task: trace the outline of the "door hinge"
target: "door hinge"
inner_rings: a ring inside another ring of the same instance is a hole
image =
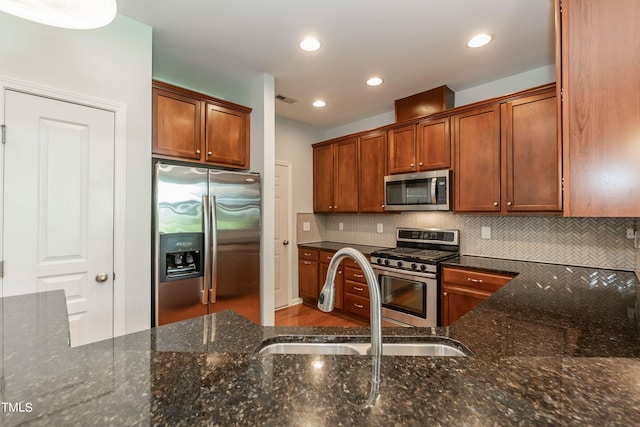
[[[2,144],[5,144],[6,142],[6,125],[0,125],[2,136]]]
[[[4,261],[2,260],[0,260],[0,278],[3,278],[4,276]]]
[[[112,275],[112,280],[115,281],[116,279],[116,274],[114,271]]]

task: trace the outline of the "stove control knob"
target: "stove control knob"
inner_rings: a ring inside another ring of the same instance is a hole
[[[397,265],[398,267],[402,267],[403,265],[402,261],[397,261]]]
[[[377,264],[382,264],[383,262],[384,261],[380,258],[379,258],[376,260]]]
[[[426,271],[427,268],[426,265],[425,266],[424,264],[420,266],[420,270],[422,271]]]
[[[391,264],[390,263],[389,260],[384,260],[384,264],[387,265]]]
[[[414,263],[411,264],[411,269],[414,270],[418,269],[417,268],[417,265]]]

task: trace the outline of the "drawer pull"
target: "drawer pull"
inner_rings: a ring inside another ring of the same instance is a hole
[[[354,277],[358,278],[362,278],[365,276],[361,274],[354,274]]]
[[[327,261],[328,260],[331,260],[332,258],[332,256],[326,256]]]
[[[363,309],[364,307],[364,306],[360,304],[355,303],[353,304],[356,308]]]
[[[354,286],[353,289],[357,291],[362,291],[365,289],[361,287]]]
[[[306,265],[310,265],[312,263],[309,261],[304,261],[302,262]]]
[[[478,283],[483,283],[483,280],[481,279],[477,279],[469,278],[467,279],[469,282]]]
[[[306,252],[304,252],[304,256],[310,256],[313,254]]]

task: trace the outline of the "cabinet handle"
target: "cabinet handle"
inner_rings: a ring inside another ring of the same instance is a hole
[[[421,162],[420,161],[419,166],[423,166],[423,162]]]
[[[195,154],[200,154],[201,152],[200,148],[199,150],[198,148],[195,152],[197,153]]]
[[[507,206],[512,206],[512,202],[507,202]]]
[[[384,204],[380,206],[383,208],[386,206]]]
[[[443,292],[443,296],[447,296],[449,294],[447,292]]]
[[[498,206],[498,202],[494,202],[493,205],[494,206],[498,207],[496,206]]]
[[[354,272],[354,277],[358,278],[362,278],[365,277],[361,274],[355,274]]]
[[[332,258],[332,256],[327,256],[326,258],[327,260],[331,260]]]
[[[330,211],[332,208],[332,206],[327,207],[329,208]]]
[[[339,273],[341,276],[342,272],[343,271],[338,271],[338,275]]]
[[[211,156],[209,155],[212,155],[212,153],[213,152],[209,151],[208,150],[207,155]]]
[[[415,167],[414,163],[412,163],[411,162],[410,167],[414,168],[412,167]]]
[[[364,306],[360,304],[354,303],[353,305],[357,308],[361,309],[365,307]]]
[[[304,261],[302,262],[306,265],[310,265],[312,263],[308,261]]]
[[[478,283],[483,283],[483,280],[481,279],[477,279],[469,278],[467,279],[469,282]]]
[[[354,286],[354,290],[358,291],[362,291],[365,289],[361,287]]]
[[[305,252],[304,251],[304,256],[310,256],[313,254]]]

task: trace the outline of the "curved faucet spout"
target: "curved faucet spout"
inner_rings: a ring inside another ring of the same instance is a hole
[[[369,400],[365,407],[373,406],[377,397],[380,378],[380,364],[382,352],[381,300],[380,291],[375,273],[366,257],[360,252],[352,248],[348,247],[338,250],[333,257],[329,265],[326,280],[320,293],[318,301],[318,308],[323,311],[328,312],[334,310],[335,290],[335,286],[334,282],[340,262],[344,259],[348,257],[352,258],[359,266],[363,272],[368,286],[370,301],[371,352],[373,360],[372,386]]]

